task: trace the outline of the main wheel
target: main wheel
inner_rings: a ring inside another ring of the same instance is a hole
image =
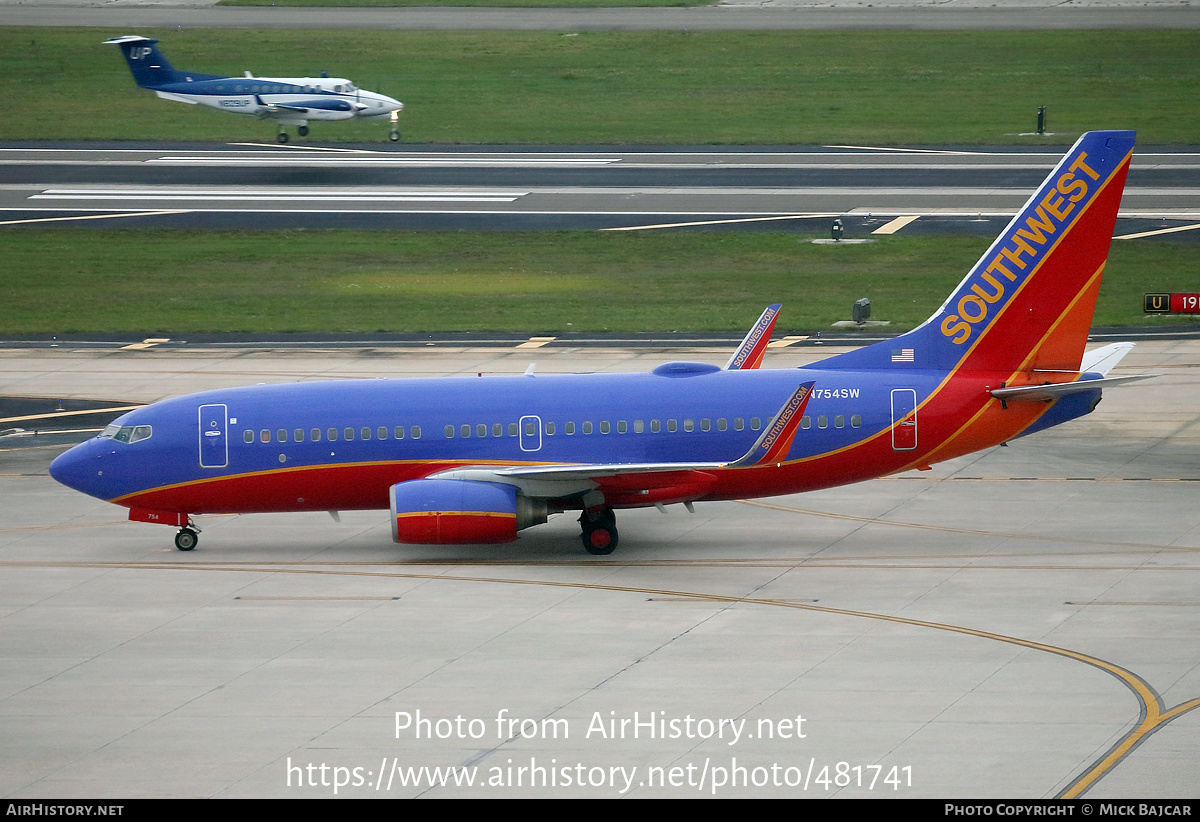
[[[392,131],[389,135],[389,139],[393,142],[398,142],[401,136],[399,131]]]
[[[586,528],[580,536],[585,549],[589,554],[602,556],[611,554],[616,548],[618,543],[618,535],[614,526],[598,525],[590,528]]]
[[[198,542],[198,533],[190,528],[183,528],[175,535],[175,544],[178,550],[183,551],[190,551],[194,549]]]
[[[282,131],[277,134],[277,140],[280,144],[284,144],[288,142],[289,138],[288,134]]]
[[[585,549],[589,553],[595,555],[609,555],[617,548],[618,540],[615,512],[610,508],[604,508],[597,511],[585,511],[581,513],[580,519],[581,529],[581,540]]]
[[[298,126],[298,136],[304,137],[308,135],[310,129],[306,125]]]

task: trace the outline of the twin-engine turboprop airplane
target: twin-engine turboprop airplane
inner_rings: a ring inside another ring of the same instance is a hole
[[[1138,377],[1104,378],[1132,344],[1084,349],[1134,143],[1133,132],[1091,132],[1080,139],[937,312],[924,324],[898,338],[841,354],[800,369],[759,370],[779,306],[770,306],[725,367],[696,363],[667,363],[648,373],[313,382],[212,391],[159,402],[123,415],[97,437],[56,458],[49,470],[58,482],[131,509],[129,519],[177,526],[176,546],[191,551],[198,538],[191,514],[320,511],[390,508],[393,539],[404,544],[506,543],[555,512],[578,510],[584,547],[593,554],[609,554],[617,545],[614,509],[787,494],[846,484],[931,465],[1089,414],[1106,386]]]
[[[253,77],[249,71],[242,77],[228,77],[180,71],[173,68],[156,46],[157,40],[135,35],[127,35],[103,42],[119,45],[138,86],[152,90],[161,98],[191,104],[200,104],[233,113],[252,115],[276,121],[280,126],[277,137],[280,144],[289,141],[283,125],[295,125],[300,136],[307,136],[309,120],[391,119],[390,140],[397,141],[401,138],[396,123],[404,104],[384,95],[359,89],[350,80],[329,77],[279,78]]]

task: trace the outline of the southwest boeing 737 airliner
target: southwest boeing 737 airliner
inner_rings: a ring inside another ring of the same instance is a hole
[[[646,373],[314,382],[211,391],[158,402],[123,415],[99,435],[58,457],[49,468],[55,480],[130,509],[129,519],[177,526],[176,546],[191,551],[198,539],[193,514],[388,509],[395,542],[418,544],[504,543],[556,512],[578,510],[584,548],[605,555],[617,546],[614,509],[788,494],[846,484],[931,465],[1089,414],[1106,386],[1135,378],[1104,377],[1131,345],[1119,344],[1085,353],[1085,345],[1134,144],[1132,131],[1089,132],[1076,143],[943,305],[920,327],[889,341],[854,350],[799,369],[759,369],[779,306],[770,306],[725,367],[671,362]]]

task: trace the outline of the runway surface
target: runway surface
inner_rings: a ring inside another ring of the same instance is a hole
[[[264,796],[857,796],[1161,798],[1194,797],[1200,696],[1198,553],[1200,549],[1200,342],[1141,342],[1116,373],[1159,373],[1157,378],[1109,391],[1092,416],[991,451],[900,476],[824,492],[758,501],[621,513],[621,548],[609,558],[593,558],[579,550],[576,524],[564,515],[502,547],[401,547],[391,544],[385,512],[204,518],[200,549],[189,555],[173,550],[170,529],[124,521],[123,510],[55,485],[44,470],[62,442],[21,436],[10,429],[98,423],[94,411],[219,386],[319,378],[520,372],[534,359],[539,371],[644,370],[671,358],[725,362],[727,347],[663,348],[371,347],[46,346],[0,348],[0,396],[28,398],[0,423],[0,707],[0,794],[7,797]],[[835,350],[792,347],[769,351],[765,367],[797,366]],[[39,404],[55,414],[59,401],[76,416],[17,420]]]
[[[190,28],[306,28],[327,30],[346,29],[607,31],[622,30],[936,29],[1104,29],[1108,28],[1181,29],[1200,27],[1200,8],[1175,0],[1146,0],[1135,2],[1083,0],[1066,4],[1045,0],[954,0],[931,7],[916,0],[874,0],[853,5],[839,0],[728,4],[691,8],[537,9],[489,8],[327,8],[223,7],[192,0],[146,5],[140,0],[107,2],[79,0],[0,0],[6,25]]]
[[[250,145],[140,147],[45,145],[0,147],[0,224],[100,228],[116,225],[197,228],[294,227],[483,229],[780,228],[804,225],[827,227],[834,216],[860,217],[847,225],[852,234],[915,232],[996,234],[1061,157],[1062,148],[927,150],[863,147],[759,148],[649,148],[611,147],[550,148],[403,146],[363,147]],[[1117,235],[1157,231],[1173,240],[1194,241],[1200,221],[1200,150],[1143,148],[1134,156]]]

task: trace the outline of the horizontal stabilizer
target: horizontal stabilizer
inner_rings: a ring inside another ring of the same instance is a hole
[[[1157,375],[1136,375],[1123,377],[1087,380],[1066,383],[1016,386],[995,389],[990,392],[993,397],[1009,402],[1036,402],[1052,400],[1075,393],[1109,387],[1116,385],[1150,378]]]
[[[1132,342],[1120,342],[1098,348],[1085,353],[1079,370],[1084,373],[1093,372],[1105,375],[1114,367],[1130,352],[1136,344]]]

